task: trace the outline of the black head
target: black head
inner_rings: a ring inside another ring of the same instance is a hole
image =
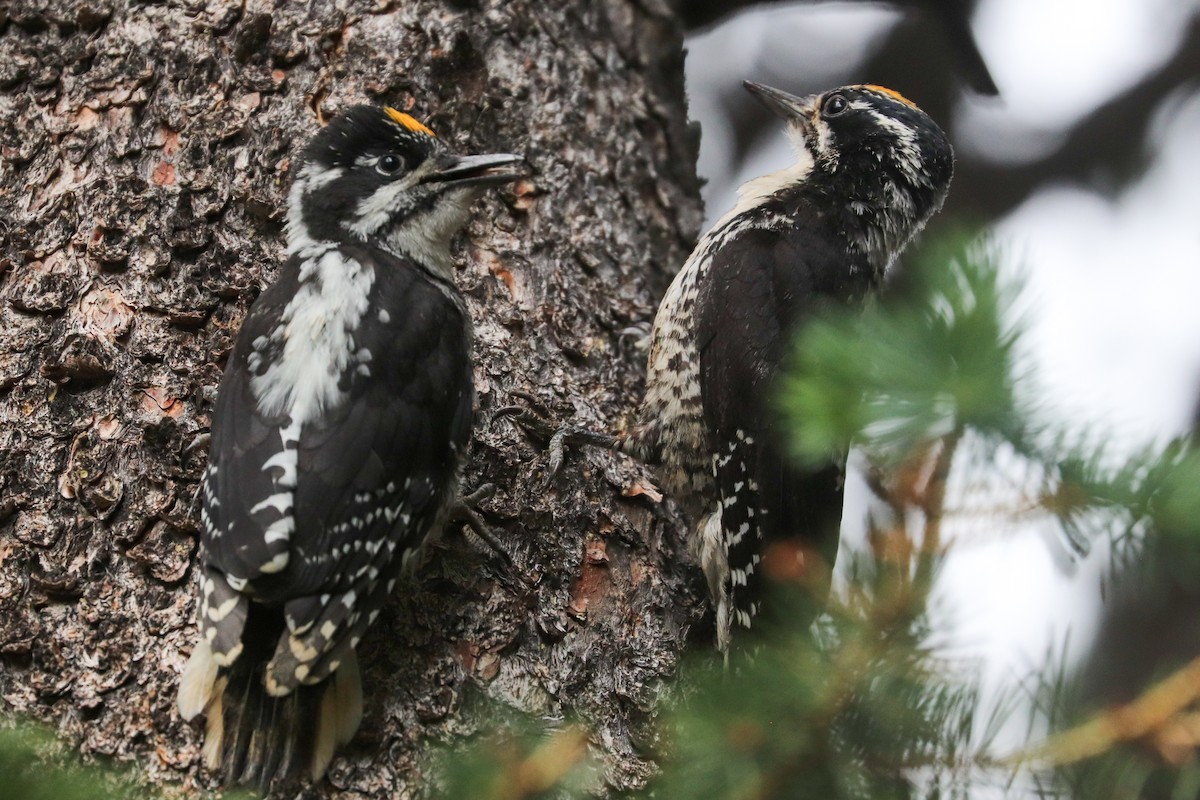
[[[413,256],[421,256],[423,251],[447,246],[450,239],[466,220],[469,207],[484,186],[516,180],[522,173],[523,158],[513,155],[457,156],[431,130],[409,115],[388,107],[358,105],[341,114],[309,141],[289,197],[289,252],[294,254],[318,242],[354,240],[372,243]]]
[[[811,161],[811,173],[804,182],[812,190],[824,191],[850,203],[857,202],[902,214],[918,226],[941,206],[953,175],[954,157],[948,137],[930,117],[898,92],[876,85],[854,85],[803,98],[747,81],[745,87],[786,122],[802,161]]]

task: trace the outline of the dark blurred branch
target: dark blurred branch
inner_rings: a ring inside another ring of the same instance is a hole
[[[764,4],[764,0],[670,0],[670,5],[688,33],[697,33],[740,11]]]
[[[916,11],[919,19],[932,22],[939,30],[939,36],[946,41],[954,55],[955,71],[974,91],[986,95],[996,95],[998,90],[980,53],[970,25],[970,19],[975,5],[974,0],[893,0],[886,4],[900,7],[907,12]],[[762,0],[670,0],[686,31],[695,33],[712,26],[735,13],[757,6],[770,5]],[[869,4],[878,5],[880,0],[864,0]],[[806,0],[810,5],[817,0]]]
[[[1024,164],[992,163],[964,158],[960,162],[949,205],[956,215],[986,221],[1009,213],[1044,185],[1056,183],[1074,183],[1102,191],[1120,191],[1141,173],[1151,156],[1149,134],[1156,112],[1178,92],[1200,89],[1200,18],[1195,18],[1170,60],[1081,119],[1050,153]],[[949,124],[960,96],[953,55],[943,39],[918,17],[908,17],[895,27],[874,57],[847,77],[847,81],[877,82],[897,88],[924,108],[934,118]],[[751,102],[732,97],[734,82],[731,78],[730,96],[724,99],[735,134],[734,159],[743,159],[763,131],[774,131],[770,117]],[[762,73],[751,77],[800,93],[828,87],[805,86],[801,74],[791,78],[771,74],[771,64],[763,64]],[[723,3],[698,3],[710,7],[741,8],[755,3],[734,1]]]
[[[957,176],[953,192],[955,207],[984,218],[995,218],[1013,209],[1040,187],[1057,182],[1083,184],[1098,190],[1119,190],[1141,173],[1149,157],[1148,134],[1157,110],[1178,91],[1200,89],[1200,18],[1189,27],[1185,38],[1170,61],[1103,105],[1076,125],[1055,151],[1038,160],[1019,166],[1000,164],[972,163]]]

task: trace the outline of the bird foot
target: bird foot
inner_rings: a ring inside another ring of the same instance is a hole
[[[493,496],[498,488],[494,484],[484,483],[471,492],[461,497],[451,505],[448,514],[449,521],[469,528],[473,534],[486,544],[511,568],[515,565],[510,553],[483,521],[477,509],[479,504]]]
[[[560,470],[564,461],[566,448],[571,445],[587,445],[601,447],[607,449],[616,449],[621,437],[572,425],[555,425],[526,405],[511,405],[497,409],[492,418],[509,417],[524,431],[548,443],[547,447],[548,457],[547,474],[548,482],[553,480]],[[517,394],[524,399],[533,400],[528,395]]]

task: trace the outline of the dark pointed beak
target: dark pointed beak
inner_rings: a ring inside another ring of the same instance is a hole
[[[743,84],[744,88],[776,115],[785,120],[792,121],[800,119],[808,123],[814,110],[814,103],[815,97],[802,98],[768,86],[751,81],[745,80]]]
[[[439,157],[436,170],[426,176],[422,182],[434,182],[479,185],[499,184],[513,181],[525,176],[528,170],[525,160],[522,156],[511,154],[488,154],[467,156],[447,155]]]

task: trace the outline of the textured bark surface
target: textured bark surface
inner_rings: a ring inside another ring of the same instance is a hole
[[[646,473],[626,460],[595,452],[575,455],[554,488],[545,490],[542,446],[491,413],[526,391],[548,415],[603,427],[619,423],[640,396],[644,356],[621,331],[648,319],[701,223],[694,148],[685,124],[681,34],[674,19],[653,2],[502,0],[313,3],[169,2],[164,4],[18,1],[0,7],[0,690],[4,710],[49,720],[87,751],[136,759],[155,781],[210,787],[198,764],[198,728],[183,724],[173,706],[175,685],[194,635],[192,564],[197,542],[195,503],[215,385],[246,309],[280,265],[290,160],[325,115],[364,99],[410,110],[463,152],[526,152],[534,171],[529,181],[488,195],[463,240],[459,281],[475,319],[478,421],[464,485],[494,482],[500,490],[482,509],[531,585],[525,586],[468,538],[450,531],[417,586],[400,592],[362,645],[367,708],[363,729],[316,793],[328,797],[406,797],[419,787],[427,747],[477,729],[470,697],[482,694],[541,715],[577,714],[588,721],[610,786],[636,787],[654,768],[639,754],[663,679],[671,674],[701,603],[671,508],[657,503]]]

